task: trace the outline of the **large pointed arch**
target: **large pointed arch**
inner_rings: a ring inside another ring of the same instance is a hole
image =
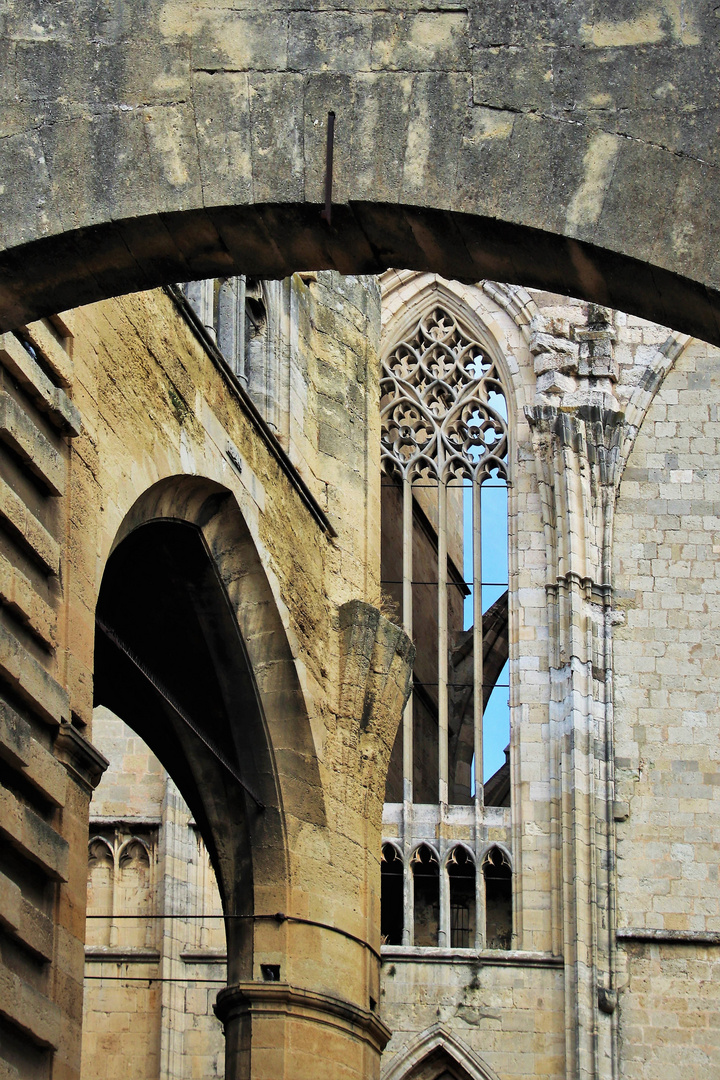
[[[402,1053],[392,1058],[387,1067],[381,1069],[381,1080],[458,1080],[500,1080],[494,1070],[460,1038],[446,1029],[442,1024],[434,1024],[418,1035]]]
[[[319,824],[325,820],[322,792],[308,717],[293,658],[261,559],[236,501],[228,490],[204,478],[181,476],[159,482],[137,499],[119,530],[106,565],[97,606],[96,659],[96,700],[117,712],[147,742],[173,777],[196,819],[212,859],[235,946],[228,953],[237,970],[228,971],[231,979],[252,977],[252,927],[254,919],[287,909],[292,880],[287,837],[287,816]]]

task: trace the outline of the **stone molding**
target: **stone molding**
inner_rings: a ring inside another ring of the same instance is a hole
[[[381,1080],[402,1080],[410,1075],[415,1068],[434,1054],[441,1053],[462,1069],[469,1080],[498,1080],[496,1073],[456,1035],[451,1033],[441,1024],[435,1024],[420,1034],[407,1048],[404,1053],[393,1058],[386,1069],[381,1069]]]
[[[701,931],[643,928],[630,928],[620,928],[616,931],[616,935],[619,940],[653,943],[707,946],[720,946],[720,931]]]
[[[70,723],[63,722],[58,729],[55,741],[55,752],[57,757],[65,766],[71,777],[90,794],[96,787],[109,764],[108,760]]]
[[[247,1017],[269,1019],[281,1018],[307,1021],[314,1024],[323,1023],[338,1029],[350,1037],[367,1043],[380,1054],[391,1037],[391,1031],[374,1011],[366,1010],[334,996],[304,989],[286,983],[248,981],[229,986],[219,992],[214,1011],[225,1028],[230,1022]]]
[[[125,963],[155,963],[160,960],[161,955],[158,949],[141,947],[125,947],[119,948],[112,946],[85,946],[85,961],[96,963],[108,962]]]
[[[420,947],[416,946],[382,946],[381,952],[383,962],[431,963],[448,964],[471,964],[475,967],[482,966],[511,966],[553,968],[561,968],[564,962],[561,956],[524,950],[468,950]]]

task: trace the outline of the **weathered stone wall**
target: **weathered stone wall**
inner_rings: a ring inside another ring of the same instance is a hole
[[[419,1033],[432,1032],[436,1025],[457,1038],[475,1054],[474,1064],[481,1063],[499,1077],[560,1077],[564,1075],[564,1021],[561,965],[551,962],[521,971],[522,958],[509,953],[506,957],[473,961],[459,956],[430,958],[421,950],[410,950],[416,954],[410,958],[388,957],[383,964],[383,1014],[394,1033],[394,1038],[383,1058],[385,1074],[392,1074]]]
[[[618,929],[621,936],[624,986],[620,994],[620,1031],[625,1077],[650,1079],[672,1059],[677,1076],[712,1075],[720,1066],[717,1032],[717,983],[720,936],[720,724],[717,707],[717,678],[720,662],[720,616],[717,581],[720,504],[717,401],[720,390],[720,360],[717,351],[694,341],[685,349],[655,395],[625,470],[617,508],[615,557],[618,604],[625,618],[616,630],[615,650],[618,882]]]
[[[316,1078],[320,1056],[330,1076],[373,1078],[392,1022],[384,1072],[394,1080],[446,1035],[457,1062],[482,1059],[499,1074],[593,1079],[615,1074],[652,1080],[669,1031],[693,1069],[717,1066],[712,1024],[717,938],[714,687],[717,642],[714,594],[717,352],[634,318],[490,282],[474,288],[400,273],[389,293],[387,320],[434,289],[448,302],[466,304],[507,377],[511,435],[510,596],[512,807],[487,810],[425,808],[408,827],[393,810],[380,828],[384,780],[412,659],[406,638],[378,613],[380,496],[378,392],[379,294],[375,283],[326,275],[290,283],[288,377],[272,400],[288,402],[278,442],[168,294],[141,294],[101,304],[2,338],[4,419],[0,425],[0,563],[2,717],[2,979],[0,1013],[7,1076],[77,1080],[79,1066],[88,800],[105,762],[92,747],[95,606],[109,556],[147,519],[190,520],[203,534],[243,636],[267,725],[282,830],[271,833],[275,803],[264,814],[270,842],[253,849],[253,914],[291,916],[257,921],[245,939],[228,920],[230,989],[221,999],[232,1076]],[[378,861],[383,830],[388,839],[433,841],[443,858],[454,842],[505,844],[513,865],[513,949],[482,956],[477,970],[455,949],[432,957],[388,951],[381,1000]],[[192,860],[181,805],[172,791],[161,800],[170,880],[183,892]],[[171,975],[185,968],[182,920],[142,959],[149,974],[166,954]],[[197,1000],[161,991],[158,1006],[166,1019],[203,1011],[210,993],[201,988]],[[158,1058],[177,1077],[183,1047],[161,1022]],[[683,976],[692,1025],[665,1021]],[[115,810],[129,799],[137,762],[130,754],[118,779]],[[204,1068],[215,1068],[201,1024],[187,1035]],[[229,854],[214,855],[226,904],[233,905]],[[631,451],[613,526],[612,509],[624,458]],[[282,971],[277,986],[261,978],[266,962]],[[92,961],[108,974],[118,962],[102,952]]]
[[[211,1009],[226,974],[226,945],[222,908],[215,877],[188,807],[161,765],[140,737],[108,710],[98,706],[93,717],[93,739],[111,762],[90,803],[91,837],[108,837],[111,843],[138,835],[148,840],[153,898],[152,906],[138,888],[132,897],[121,893],[122,867],[116,858],[111,888],[114,892],[108,942],[95,946],[98,898],[91,890],[89,899],[83,1027],[82,1077],[91,1080],[121,1074],[131,1080],[190,1080],[199,1073],[206,1078],[224,1076],[224,1042],[221,1026]],[[132,912],[140,932],[133,941],[128,930]],[[91,859],[90,888],[94,876]]]
[[[380,319],[377,290],[356,279],[338,285],[345,297],[340,313],[330,280],[293,284],[298,295],[295,328],[300,375],[292,391],[304,406],[293,410],[288,446],[302,445],[304,484],[284,453],[167,295],[140,295],[74,313],[63,322],[29,328],[34,356],[12,335],[4,339],[2,358],[7,380],[5,534],[8,565],[2,617],[7,620],[2,675],[16,711],[7,711],[3,755],[9,767],[2,830],[18,853],[9,855],[5,915],[8,939],[1,1014],[10,1025],[8,1075],[78,1076],[88,798],[104,763],[85,738],[92,730],[94,617],[105,564],[119,536],[149,516],[191,515],[204,485],[231,492],[247,529],[238,547],[214,510],[205,523],[211,549],[244,625],[264,708],[274,733],[287,842],[272,882],[254,896],[261,916],[281,910],[293,918],[281,927],[261,921],[255,925],[253,974],[260,981],[260,961],[280,962],[283,978],[279,1006],[288,1026],[287,1043],[313,1072],[312,1023],[341,996],[329,1055],[347,1061],[347,1038],[358,1047],[351,1075],[373,1074],[385,1030],[371,1011],[369,997],[377,1001],[377,861],[382,793],[363,761],[378,760],[381,775],[408,677],[403,636],[362,601],[378,596],[379,471],[365,457],[378,443],[366,403],[377,399],[376,345]],[[65,772],[48,752],[57,726],[56,751],[66,759],[77,788],[66,791]],[[257,569],[248,577],[236,560],[253,558]],[[351,599],[360,601],[342,624],[338,614]],[[233,1069],[242,1068],[242,1048],[233,1043]],[[296,764],[301,739],[313,748]],[[319,766],[321,782],[303,786]],[[64,433],[79,433],[71,452]],[[281,659],[282,641],[296,667]],[[71,386],[77,409],[61,387]],[[177,999],[165,1011],[185,1010]],[[177,1051],[160,1045],[160,1058]],[[11,412],[16,394],[23,408]]]

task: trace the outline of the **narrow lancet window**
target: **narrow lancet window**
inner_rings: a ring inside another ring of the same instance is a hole
[[[404,867],[400,854],[392,844],[387,843],[382,846],[381,865],[381,940],[383,945],[402,945],[404,918]]]
[[[152,924],[150,918],[152,903],[152,884],[149,854],[144,844],[139,840],[133,838],[124,845],[120,852],[118,862],[117,898],[118,914],[122,916],[119,928],[119,936],[123,945],[129,947],[142,947],[151,944]]]
[[[508,855],[500,847],[492,847],[487,853],[483,861],[483,873],[485,888],[486,931],[485,942],[487,948],[500,949],[510,949],[512,940],[512,871]]]
[[[89,947],[110,946],[113,911],[114,857],[109,845],[101,838],[95,838],[90,841],[88,852],[88,876],[87,921],[86,942]]]
[[[483,781],[501,766],[508,727],[498,729],[496,702],[507,717],[507,681],[502,678],[508,655],[507,557],[507,409],[499,368],[490,354],[444,306],[436,305],[424,315],[405,339],[391,347],[384,357],[381,385],[383,492],[382,576],[384,593],[417,647],[412,693],[389,768],[387,802],[461,804],[484,801]],[[493,705],[492,739],[495,764],[485,770],[483,717],[489,704]]]
[[[474,948],[476,935],[476,892],[475,865],[471,855],[464,847],[458,846],[452,850],[447,860],[447,870],[449,882],[450,912],[450,947],[455,948]]]
[[[421,947],[437,947],[439,938],[439,907],[440,903],[439,884],[439,859],[428,845],[422,844],[414,852],[410,861],[413,877],[414,907],[414,945]]]

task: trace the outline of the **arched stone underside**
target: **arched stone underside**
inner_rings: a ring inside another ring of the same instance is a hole
[[[353,273],[400,265],[473,280],[487,277],[536,285],[622,308],[717,342],[720,338],[717,99],[719,21],[707,0],[551,3],[526,18],[514,0],[423,10],[413,1],[380,10],[374,3],[346,4],[342,10],[302,10],[295,0],[276,0],[259,14],[252,6],[173,0],[128,0],[100,18],[92,1],[60,6],[29,0],[4,14],[0,92],[1,324],[8,327],[77,303],[170,281],[239,272],[278,277],[297,269],[330,267]],[[325,189],[326,123],[329,111],[336,112],[332,226],[318,216]]]
[[[144,738],[174,778],[200,826],[216,870],[228,924],[229,981],[253,978],[253,919],[293,909],[285,811],[319,825],[325,821],[323,796],[309,727],[291,653],[254,545],[232,494],[216,484],[200,478],[178,477],[158,483],[137,500],[124,522],[107,563],[96,611],[95,702],[109,706]],[[293,729],[292,749],[286,750],[288,724]],[[302,787],[302,807],[294,804],[294,794]]]
[[[489,278],[574,296],[643,317],[720,344],[720,292],[713,282],[692,279],[650,261],[558,233],[513,222],[455,211],[452,207],[431,207],[355,201],[333,207],[331,228],[321,217],[321,205],[303,202],[195,208],[103,223],[44,238],[0,253],[0,331],[14,329],[40,317],[112,296],[176,282],[243,273],[264,278],[283,278],[296,271],[333,269],[346,274],[372,274],[400,265],[418,271],[432,270],[447,278],[470,282]]]
[[[334,768],[335,790],[329,793],[290,642],[262,560],[233,493],[219,484],[199,476],[170,476],[145,491],[126,514],[107,561],[96,609],[95,695],[141,735],[164,764],[191,808],[214,863],[226,918],[228,986],[219,994],[216,1010],[225,1030],[227,1080],[266,1075],[279,1045],[292,1046],[317,1024],[333,1028],[338,1060],[356,1060],[359,1073],[371,1075],[390,1033],[366,1001],[378,999],[378,950],[372,940],[344,928],[324,902],[322,919],[314,918],[305,897],[322,892],[308,859],[298,856],[298,837],[313,832],[332,848],[340,814],[363,798],[365,815],[379,817],[387,760],[407,692],[413,650],[406,636],[370,605],[356,600],[339,607],[340,690],[337,731],[330,738],[356,743],[357,755],[349,754],[346,770]],[[328,956],[329,974],[317,990],[309,974],[319,951]],[[327,802],[332,796],[339,804],[331,821]]]

